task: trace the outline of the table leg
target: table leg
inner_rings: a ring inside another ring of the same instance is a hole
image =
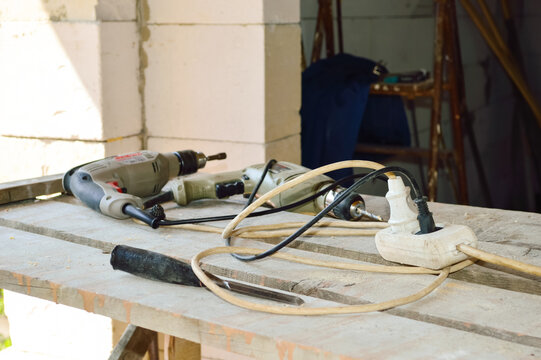
[[[158,360],[157,337],[157,333],[151,330],[146,329],[129,324],[118,343],[113,350],[108,360],[139,360],[143,358],[147,351],[149,351],[150,359],[153,360]]]
[[[201,359],[201,348],[200,344],[196,343],[169,335],[164,335],[164,360],[197,360]]]

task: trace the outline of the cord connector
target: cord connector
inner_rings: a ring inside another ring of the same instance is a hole
[[[396,233],[405,232],[418,232],[417,215],[410,194],[410,189],[404,185],[402,178],[397,176],[398,177],[388,179],[388,191],[385,196],[389,203],[390,207],[390,217],[388,221],[389,225],[391,226],[392,232]]]
[[[436,226],[431,212],[429,210],[426,197],[421,197],[423,198],[418,198],[414,200],[414,201],[417,206],[418,210],[418,214],[417,219],[419,223],[420,231],[416,234],[427,234],[439,230]]]
[[[430,211],[425,197],[416,196],[415,203],[417,212],[410,197],[409,189],[404,184],[400,177],[388,180],[389,192],[385,195],[389,202],[391,215],[389,221],[390,227],[379,231],[375,237],[376,246],[381,256],[388,261],[434,269],[440,269],[466,259],[467,255],[455,249],[458,244],[467,244],[475,248],[477,242],[477,238],[471,229],[463,225],[448,224],[437,227]]]

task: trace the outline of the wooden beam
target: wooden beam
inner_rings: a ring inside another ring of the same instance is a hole
[[[157,333],[151,330],[146,329],[129,324],[118,343],[110,355],[109,360],[139,360],[143,358],[147,351],[149,351],[151,360],[158,360],[158,354],[155,348],[157,345]]]
[[[24,200],[33,199],[38,196],[43,195],[50,195],[56,193],[63,192],[62,181],[63,173],[35,178],[22,180],[0,184],[0,204],[5,204]]]
[[[201,344],[193,342],[183,339],[175,337],[170,335],[164,334],[164,360],[197,360],[201,359]]]

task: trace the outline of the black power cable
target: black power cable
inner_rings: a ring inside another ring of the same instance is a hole
[[[431,216],[426,205],[426,199],[422,197],[419,186],[415,179],[409,171],[403,168],[395,166],[389,166],[372,172],[358,180],[351,186],[347,189],[341,192],[337,198],[320,212],[313,218],[294,233],[273,247],[259,254],[250,256],[244,256],[237,254],[231,254],[236,258],[243,261],[252,261],[262,259],[275,253],[289,244],[309,229],[349,195],[363,184],[387,172],[391,172],[400,174],[404,176],[412,186],[415,196],[415,201],[418,207],[426,207],[426,216]],[[231,236],[225,240],[227,246],[231,246]]]

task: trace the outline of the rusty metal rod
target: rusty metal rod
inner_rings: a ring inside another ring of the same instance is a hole
[[[441,105],[443,85],[443,52],[445,7],[442,2],[436,2],[436,27],[434,43],[434,53],[435,53],[433,74],[434,80],[434,89],[433,104],[431,114],[430,137],[430,142],[429,146],[430,150],[428,176],[428,197],[429,201],[435,201],[437,195],[438,175],[438,162],[440,122],[441,114]]]
[[[450,100],[451,119],[453,140],[458,187],[457,187],[451,174],[452,183],[458,203],[468,205],[468,189],[466,175],[464,149],[462,123],[463,115],[465,107],[464,94],[459,87],[459,69],[461,60],[459,56],[458,46],[458,35],[455,21],[456,17],[455,3],[454,0],[450,0],[445,4],[447,5],[446,14],[444,20],[444,26],[445,32],[444,45],[447,62],[447,73],[448,77]]]

